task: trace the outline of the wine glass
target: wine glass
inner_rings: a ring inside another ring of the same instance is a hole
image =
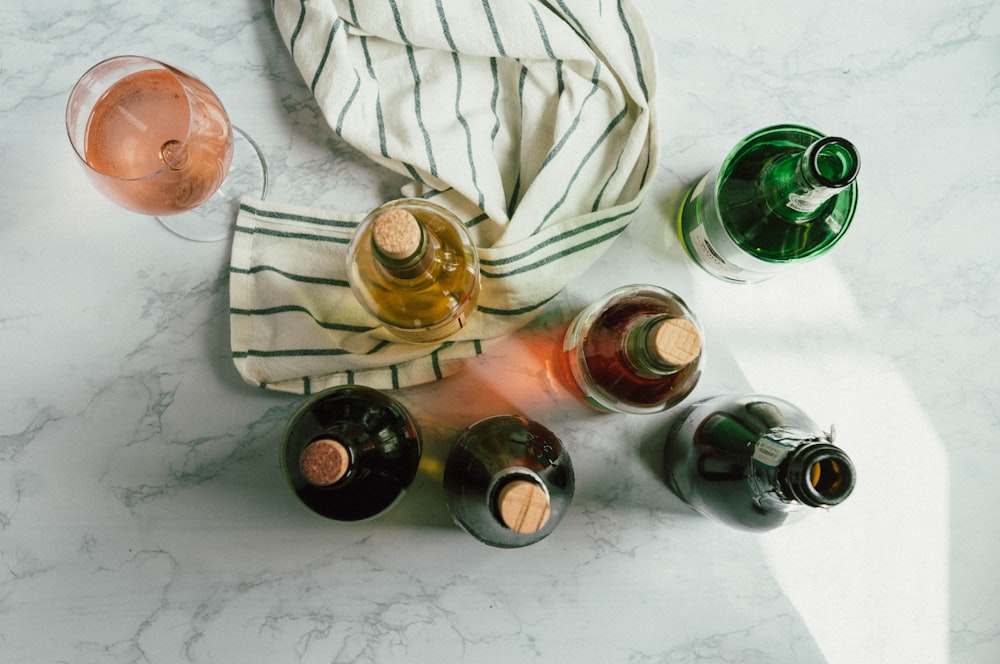
[[[230,236],[240,196],[253,192],[264,198],[267,188],[267,166],[259,147],[246,133],[233,125],[217,96],[199,79],[174,67],[146,57],[129,55],[109,58],[89,69],[74,86],[66,107],[66,126],[74,149],[91,181],[108,199],[129,210],[155,216],[164,226],[181,237],[198,241],[222,240]]]

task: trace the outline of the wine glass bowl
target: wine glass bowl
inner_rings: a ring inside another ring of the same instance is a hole
[[[258,186],[266,192],[266,168],[257,146],[233,126],[219,98],[199,79],[170,65],[144,56],[114,56],[95,65],[79,79],[70,94],[66,110],[66,124],[71,144],[92,184],[107,198],[125,209],[154,216],[178,235],[197,240],[217,240],[230,234],[233,210],[199,209],[217,193],[231,173],[237,140],[250,142],[250,166],[250,175],[240,175],[240,185],[251,191]],[[224,204],[235,201],[227,195]]]

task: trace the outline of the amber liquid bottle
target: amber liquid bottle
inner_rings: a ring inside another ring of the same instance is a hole
[[[443,482],[448,508],[456,523],[480,541],[491,546],[506,548],[523,547],[537,542],[551,534],[570,506],[575,488],[575,476],[569,455],[556,435],[540,424],[520,416],[502,415],[481,420],[466,429],[453,446],[446,461]]]
[[[680,297],[665,289],[648,285],[631,285],[614,290],[582,311],[567,328],[563,345],[564,372],[572,390],[589,405],[601,411],[639,414],[660,412],[682,401],[697,384],[702,372],[702,331],[694,315]]]
[[[363,386],[342,386],[332,388],[309,398],[293,415],[286,427],[281,448],[281,468],[286,481],[303,504],[320,515],[337,521],[357,521],[375,517],[392,507],[403,495],[414,479],[421,457],[421,441],[418,426],[403,406],[382,392]]]
[[[665,446],[666,477],[672,490],[699,513],[740,529],[755,531],[770,530],[843,502],[854,489],[856,475],[854,465],[846,453],[834,443],[833,432],[825,433],[796,406],[776,397],[756,394],[737,396],[720,396],[697,403],[680,416],[669,431]]]
[[[361,305],[398,340],[419,343],[439,342],[461,331],[475,310],[480,290],[480,275],[477,251],[467,230],[450,211],[433,203],[419,199],[400,199],[383,205],[369,213],[359,226],[348,250],[348,276],[351,287]]]

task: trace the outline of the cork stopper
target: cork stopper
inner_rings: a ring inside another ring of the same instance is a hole
[[[402,260],[413,256],[420,247],[422,236],[421,226],[413,214],[403,208],[392,208],[378,215],[373,223],[372,237],[375,247],[385,256],[394,260]]]
[[[320,487],[332,485],[345,476],[349,466],[349,454],[345,446],[338,441],[330,439],[320,439],[309,444],[300,455],[300,470],[302,475],[309,484]]]
[[[503,486],[497,498],[497,507],[502,523],[510,529],[523,534],[530,534],[541,530],[548,521],[550,510],[548,498],[544,490],[532,481],[524,480],[514,480]]]
[[[696,359],[701,351],[701,338],[697,328],[693,322],[684,318],[668,318],[658,323],[652,331],[648,339],[648,349],[651,354],[667,364],[678,367],[686,366]]]

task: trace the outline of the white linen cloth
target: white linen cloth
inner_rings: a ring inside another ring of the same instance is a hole
[[[302,394],[349,382],[388,390],[441,378],[458,370],[464,360],[482,353],[486,344],[524,326],[559,292],[597,260],[632,220],[658,163],[655,127],[655,56],[643,20],[631,0],[275,0],[273,9],[280,32],[333,131],[373,160],[413,179],[401,194],[426,198],[450,208],[470,229],[481,259],[482,289],[477,311],[459,335],[435,345],[397,343],[358,305],[347,283],[346,247],[365,211],[341,212],[244,199],[234,235],[230,280],[232,350],[236,367],[247,383]]]

